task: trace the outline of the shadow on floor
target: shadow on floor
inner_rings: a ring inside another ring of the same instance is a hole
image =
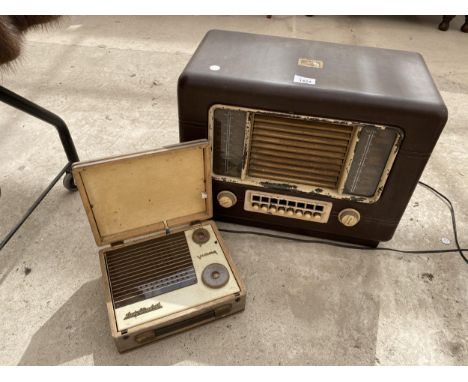
[[[69,362],[74,363],[81,358],[92,355],[94,365],[160,365],[183,364],[268,364],[273,365],[300,364],[323,365],[341,364],[356,365],[371,365],[375,363],[375,350],[380,306],[378,296],[372,292],[376,275],[371,275],[375,270],[375,260],[365,271],[369,277],[351,282],[344,276],[344,285],[330,280],[312,280],[304,279],[290,282],[292,289],[282,288],[274,295],[263,291],[256,283],[259,278],[247,279],[251,292],[248,298],[246,311],[164,340],[123,354],[118,353],[111,338],[100,278],[87,282],[34,334],[18,365],[57,365]],[[283,280],[281,275],[278,279],[278,283],[287,283],[289,276]],[[286,308],[278,312],[280,305]]]
[[[19,365],[58,365],[91,354],[102,352],[102,348],[109,348],[113,345],[107,320],[107,315],[101,291],[101,279],[96,279],[85,284],[37,331],[32,338],[28,347],[20,360]]]

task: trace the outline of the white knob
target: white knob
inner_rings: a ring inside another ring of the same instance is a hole
[[[356,225],[360,220],[360,214],[357,210],[349,208],[341,211],[340,212],[338,216],[338,220],[344,225],[348,227],[351,227]]]
[[[223,207],[224,208],[229,208],[233,206],[237,203],[237,198],[235,194],[229,191],[222,191],[218,193],[217,198],[219,205]]]

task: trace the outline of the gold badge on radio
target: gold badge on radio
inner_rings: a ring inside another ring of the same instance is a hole
[[[321,69],[324,65],[323,61],[314,59],[304,58],[299,58],[298,63],[299,66],[303,66],[308,67]]]

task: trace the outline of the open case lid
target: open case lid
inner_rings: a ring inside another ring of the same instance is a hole
[[[198,220],[202,221],[212,217],[211,164],[210,148],[207,139],[165,147],[155,150],[92,161],[76,163],[73,167],[73,175],[81,197],[97,244],[101,245],[113,243],[163,230],[166,227],[175,227]]]

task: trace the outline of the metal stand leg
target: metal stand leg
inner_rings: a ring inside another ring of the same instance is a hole
[[[14,235],[35,209],[41,202],[48,193],[58,181],[71,165],[69,162],[59,173],[54,179],[40,195],[33,204],[26,212],[20,220],[10,231],[0,243],[0,251]]]
[[[63,181],[64,187],[71,191],[75,191],[76,189],[71,172],[71,167],[74,162],[78,162],[79,158],[68,128],[64,121],[57,115],[28,100],[5,88],[0,85],[0,101],[52,125],[57,129],[60,139],[68,160],[68,162],[65,166],[28,210],[21,220],[13,228],[0,243],[0,250],[2,249],[40,203],[54,185],[56,184],[63,174],[65,174]]]
[[[456,16],[443,16],[442,20],[439,25],[438,28],[438,29],[442,31],[446,31],[449,29],[450,23],[455,17]]]

